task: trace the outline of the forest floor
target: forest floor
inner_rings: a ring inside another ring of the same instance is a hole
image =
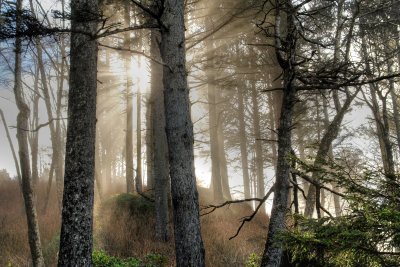
[[[139,196],[117,193],[125,191],[123,185],[117,185],[103,197],[102,203],[97,196],[95,200],[94,249],[103,251],[110,255],[120,257],[137,257],[142,258],[150,254],[161,254],[167,258],[167,266],[174,266],[174,246],[173,237],[166,243],[155,241],[154,228],[154,209],[152,203]],[[236,232],[240,224],[240,219],[251,214],[252,210],[248,204],[234,204],[215,211],[211,214],[201,217],[202,234],[206,252],[206,260],[207,266],[217,267],[234,266],[244,266],[251,253],[261,254],[264,247],[267,229],[268,219],[266,215],[257,215],[252,222],[246,224],[236,238],[229,240]],[[30,259],[26,221],[22,198],[17,181],[2,181],[0,185],[0,266],[30,266]],[[43,211],[45,193],[47,184],[41,182],[37,188],[37,205],[43,251],[47,266],[56,266],[59,239],[60,217],[55,191],[51,191],[49,206],[46,212]],[[200,202],[201,206],[212,203],[208,189],[199,187]],[[173,233],[172,226],[169,233]]]

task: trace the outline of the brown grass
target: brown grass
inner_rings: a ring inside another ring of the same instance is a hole
[[[94,236],[95,248],[104,250],[112,255],[124,257],[133,256],[142,257],[150,253],[158,253],[168,257],[170,266],[174,266],[174,247],[173,238],[167,243],[155,241],[153,209],[146,206],[144,199],[140,200],[141,205],[135,208],[123,206],[116,212],[117,208],[114,204],[102,207],[96,197],[95,220],[95,231]],[[206,265],[211,267],[228,266],[244,266],[249,254],[254,252],[261,253],[264,246],[268,220],[266,216],[258,215],[252,222],[245,225],[238,237],[232,240],[228,240],[236,231],[240,224],[239,219],[251,213],[251,208],[246,204],[240,204],[221,209],[201,218],[202,233],[206,252]],[[27,239],[27,230],[22,198],[17,181],[5,181],[0,184],[0,266],[6,266],[10,263],[14,266],[30,266],[30,254]],[[39,220],[43,250],[47,266],[56,266],[60,221],[54,187],[50,199],[49,208],[46,214],[42,213],[46,184],[40,183],[37,189],[37,200]],[[211,202],[206,189],[200,189],[201,204],[207,204]],[[113,193],[123,191],[124,186],[114,186]],[[109,203],[108,196],[103,198],[103,202]]]

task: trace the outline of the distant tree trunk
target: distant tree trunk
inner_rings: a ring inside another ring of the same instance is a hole
[[[164,96],[162,80],[163,78],[163,66],[153,60],[151,63],[151,89],[152,109],[151,113],[152,119],[152,131],[154,154],[154,190],[156,221],[156,239],[166,242],[169,238],[168,226],[169,216],[169,200],[168,193],[170,189],[168,157],[168,149],[167,138],[165,130],[165,125]],[[152,30],[151,35],[151,56],[161,62],[160,49],[160,33],[156,30]]]
[[[55,175],[56,181],[57,197],[60,210],[61,210],[63,185],[62,184],[63,175],[62,158],[62,151],[60,138],[57,134],[55,126],[52,108],[50,97],[50,88],[49,88],[43,60],[42,50],[42,46],[40,42],[39,38],[35,38],[35,43],[37,51],[38,63],[39,68],[44,99],[45,101],[46,107],[49,123],[51,140],[54,157],[55,162],[54,163]]]
[[[214,197],[214,202],[223,202],[222,179],[220,169],[219,147],[218,138],[218,117],[216,96],[218,88],[216,82],[214,59],[215,55],[213,51],[214,51],[214,43],[212,39],[206,42],[207,58],[208,65],[206,70],[207,82],[208,97],[209,123],[210,148],[211,166],[211,178],[212,186]],[[210,27],[208,22],[206,22],[206,26]]]
[[[223,124],[223,120],[221,119],[222,115],[222,111],[220,111],[220,113],[217,126],[217,131],[218,137],[217,141],[219,145],[218,148],[219,148],[218,153],[220,169],[220,174],[221,178],[223,195],[224,199],[229,200],[233,199],[232,198],[230,192],[228,169],[225,151],[224,140]],[[217,97],[218,101],[221,99]]]
[[[198,197],[194,167],[194,159],[193,144],[194,140],[193,131],[193,126],[190,115],[190,107],[189,92],[187,82],[187,75],[185,67],[185,36],[184,13],[184,0],[164,0],[164,6],[163,13],[160,19],[161,23],[161,56],[165,65],[163,73],[166,125],[169,154],[170,172],[171,179],[172,199],[174,210],[174,228],[176,259],[176,263],[177,267],[200,267],[205,266],[203,242],[201,236],[200,226]]]
[[[133,113],[132,84],[132,80],[130,71],[130,53],[128,52],[123,54],[125,58],[124,59],[126,79],[126,95],[125,93],[126,101],[126,131],[125,148],[126,170],[125,174],[126,178],[126,189],[127,193],[133,192],[134,171],[133,158]],[[124,5],[124,19],[125,27],[128,27],[130,23],[130,10],[129,3],[127,0]],[[130,46],[130,33],[125,31],[124,38],[124,48],[129,50]]]
[[[39,131],[34,129],[38,127],[39,121],[39,103],[40,95],[38,85],[38,71],[36,67],[35,73],[34,84],[34,88],[32,100],[33,108],[33,116],[30,125],[30,129],[34,130],[29,133],[29,142],[31,150],[32,172],[32,180],[35,192],[36,188],[39,179],[38,162],[39,151],[38,150],[39,135]]]
[[[391,95],[393,107],[393,115],[395,123],[396,129],[396,136],[399,153],[400,153],[400,118],[399,101],[399,97],[396,95],[394,85],[394,81],[392,78],[390,81]],[[398,37],[396,40],[396,48],[400,50],[400,42]],[[400,64],[400,55],[398,52],[397,55],[397,64]],[[395,32],[397,36],[399,36],[399,32],[396,26]],[[391,66],[388,71],[392,72]]]
[[[49,172],[48,183],[46,189],[45,202],[44,200],[43,213],[45,214],[47,212],[51,189],[54,173],[54,158],[52,158],[50,167]]]
[[[345,101],[336,115],[332,121],[329,125],[324,134],[319,145],[315,160],[313,165],[315,170],[312,175],[312,179],[318,180],[318,174],[319,176],[318,168],[322,166],[326,161],[328,157],[330,148],[333,142],[337,137],[339,133],[340,127],[344,117],[350,107],[350,105],[356,96],[359,91],[358,89],[354,94],[348,95]],[[314,185],[310,185],[307,196],[306,204],[304,214],[307,217],[312,217],[316,203],[316,188]]]
[[[137,92],[137,134],[136,132],[137,138],[137,159],[136,182],[136,191],[140,193],[143,191],[142,176],[142,148],[141,127],[141,91],[140,86],[138,83]]]
[[[37,214],[35,204],[35,193],[34,193],[30,167],[29,149],[28,138],[28,131],[29,127],[28,123],[30,110],[24,99],[22,84],[22,66],[21,62],[22,46],[22,41],[18,36],[15,41],[15,54],[14,83],[14,91],[17,107],[19,112],[17,116],[17,137],[19,148],[19,153],[21,170],[22,186],[22,192],[23,194],[28,226],[28,237],[32,259],[33,266],[38,267],[44,266],[44,260],[42,252]],[[17,13],[16,18],[16,30],[17,34],[20,32],[22,23],[22,0],[17,0],[16,5],[16,9]]]
[[[245,127],[246,127],[244,115],[244,106],[245,102],[244,100],[243,89],[238,87],[237,89],[238,93],[238,109],[239,131],[240,144],[241,156],[241,161],[243,176],[244,193],[244,197],[247,199],[251,197],[250,190],[250,181],[249,174],[248,157],[247,144],[246,131]]]
[[[295,102],[296,90],[292,83],[295,76],[295,60],[297,40],[297,30],[295,24],[295,15],[291,0],[285,0],[286,5],[285,16],[280,17],[282,11],[279,7],[276,9],[275,26],[275,36],[276,55],[280,57],[280,61],[284,61],[281,65],[283,72],[283,92],[281,109],[279,121],[278,138],[278,152],[276,178],[274,191],[274,195],[267,239],[261,263],[261,267],[276,267],[280,265],[283,253],[283,248],[278,236],[285,228],[286,215],[288,210],[288,202],[290,183],[290,171],[291,163],[289,158],[291,151],[291,134],[293,109]],[[282,38],[281,35],[281,21],[282,17],[286,18],[285,24],[286,32],[285,40],[286,44],[284,50],[281,43]],[[284,52],[283,56],[281,52]]]
[[[97,31],[97,22],[99,17],[98,0],[71,1],[71,22],[70,79],[68,106],[68,124],[65,163],[65,173],[62,218],[58,266],[92,266],[92,249],[93,239],[92,235],[93,225],[93,211],[95,164],[96,113],[97,65],[97,42],[93,37]]]
[[[14,146],[12,142],[11,136],[10,136],[6,120],[5,119],[4,114],[1,108],[0,109],[0,114],[6,134],[9,144],[12,154],[16,170],[17,176],[17,177],[21,191],[22,194],[22,182],[20,168],[17,156],[15,151]]]
[[[154,151],[155,147],[154,146],[153,123],[153,118],[154,100],[151,95],[148,99],[147,103],[146,116],[146,163],[147,171],[146,169],[147,175],[147,185],[148,189],[154,189],[154,167],[155,169],[154,162]],[[159,79],[162,81],[162,78]],[[162,85],[159,87],[162,88]]]
[[[395,171],[392,144],[390,140],[390,133],[388,116],[387,107],[387,94],[382,92],[377,84],[371,83],[369,85],[371,100],[369,101],[365,99],[372,111],[376,126],[377,131],[377,135],[380,147],[382,159],[384,174],[390,179],[394,179]],[[371,59],[367,49],[367,43],[364,26],[361,29],[362,45],[361,43],[362,54],[364,58],[365,64],[365,69],[368,76],[372,75],[370,64]],[[381,109],[377,98],[379,96],[382,105]]]
[[[263,156],[262,145],[260,125],[260,121],[259,106],[257,92],[255,84],[255,80],[253,80],[251,85],[252,105],[253,128],[255,141],[255,162],[256,166],[257,188],[257,197],[262,199],[265,195],[264,173],[263,162]],[[265,208],[261,210],[265,213]]]

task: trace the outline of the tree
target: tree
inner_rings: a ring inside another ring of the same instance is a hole
[[[193,127],[190,115],[190,104],[186,73],[185,45],[184,0],[165,0],[161,15],[159,19],[161,30],[161,43],[160,48],[161,56],[165,65],[163,73],[165,111],[166,123],[166,130],[168,143],[172,197],[172,201],[174,209],[174,227],[176,258],[176,263],[178,267],[194,266],[205,266],[204,250],[200,227],[198,195],[196,185],[196,180],[194,171],[193,132]]]
[[[155,29],[151,31],[151,44],[150,42],[151,56],[156,60],[152,60],[151,65],[151,107],[151,130],[152,143],[150,147],[152,148],[153,161],[151,165],[154,175],[154,188],[155,210],[156,224],[155,229],[157,240],[166,241],[169,239],[168,225],[169,217],[169,201],[170,183],[169,174],[168,151],[167,139],[165,129],[165,122],[164,96],[162,80],[163,72],[163,66],[158,62],[161,62],[160,49],[160,32]]]
[[[94,0],[71,1],[71,21],[70,78],[70,88],[68,102],[68,122],[65,167],[62,219],[61,234],[58,266],[92,266],[92,250],[93,208],[95,164],[96,107],[97,69],[97,42],[95,38],[99,18],[98,1]]]
[[[22,60],[21,56],[22,52],[22,38],[18,37],[22,24],[22,0],[17,0],[16,5],[16,26],[15,53],[14,84],[14,93],[17,106],[19,112],[17,116],[17,137],[19,148],[19,153],[21,172],[22,188],[22,192],[24,199],[25,209],[28,225],[28,236],[32,259],[33,266],[38,267],[44,266],[44,260],[41,245],[37,214],[35,204],[35,194],[33,188],[33,183],[31,174],[28,139],[29,123],[28,123],[30,111],[29,107],[25,101],[22,86]]]
[[[295,103],[296,89],[293,83],[295,77],[296,55],[298,30],[295,24],[295,11],[291,0],[276,1],[275,26],[275,43],[276,55],[283,71],[283,93],[278,132],[278,153],[276,175],[276,179],[274,187],[274,195],[266,245],[262,258],[261,267],[267,267],[279,266],[282,258],[283,249],[278,239],[279,233],[284,230],[288,205],[288,201],[290,178],[290,171],[291,135],[293,108]],[[282,37],[282,31],[287,33]],[[281,45],[284,40],[285,45]],[[285,30],[281,29],[285,26]]]

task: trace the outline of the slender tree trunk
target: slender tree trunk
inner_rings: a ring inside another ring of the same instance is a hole
[[[29,149],[28,140],[28,131],[29,127],[28,123],[30,111],[29,107],[25,102],[23,95],[22,80],[22,66],[21,62],[22,46],[22,41],[18,36],[15,41],[15,47],[14,90],[15,98],[17,106],[19,112],[17,116],[17,137],[19,148],[19,153],[21,170],[22,186],[22,192],[23,194],[28,226],[28,237],[32,259],[33,266],[38,267],[44,266],[44,260],[42,251],[37,214],[35,204],[35,193],[34,193],[30,167]],[[17,0],[16,5],[17,16],[16,19],[16,30],[18,35],[21,28],[22,20],[22,0]]]
[[[146,116],[146,152],[147,182],[147,186],[149,190],[154,189],[154,178],[155,180],[154,171],[154,151],[155,147],[154,146],[153,123],[153,118],[154,100],[151,95],[148,99],[147,103]],[[159,79],[162,81],[162,78]],[[162,88],[162,86],[159,87]]]
[[[43,213],[45,214],[47,212],[51,189],[54,173],[54,158],[52,158],[52,159],[49,171],[48,184],[47,184],[45,200],[43,208]]]
[[[224,140],[223,124],[222,120],[218,118],[217,132],[218,130],[218,137],[217,141],[219,145],[218,148],[219,148],[218,153],[220,169],[220,173],[222,185],[222,190],[224,199],[229,200],[233,199],[232,198],[230,192],[228,169],[225,151]],[[219,118],[222,116],[222,112],[221,110],[219,117]]]
[[[252,106],[253,127],[255,142],[255,160],[256,166],[257,188],[257,198],[263,198],[265,195],[264,172],[263,163],[262,142],[261,138],[260,121],[259,106],[257,92],[255,85],[255,81],[252,81],[251,90],[253,108]],[[262,210],[265,212],[265,209]]]
[[[22,193],[22,182],[20,168],[18,160],[10,134],[8,128],[2,109],[0,107],[0,113],[3,124],[6,134],[9,144],[12,154],[16,170],[18,182]]]
[[[336,138],[339,132],[341,124],[345,115],[350,107],[350,105],[356,96],[359,91],[358,89],[357,91],[347,97],[346,100],[340,108],[340,109],[326,130],[321,140],[314,163],[314,171],[311,177],[315,180],[318,180],[319,172],[317,171],[326,161],[328,157],[330,148],[333,142]],[[316,203],[316,188],[314,185],[310,185],[307,196],[306,204],[304,214],[307,217],[312,217]]]
[[[123,54],[125,58],[124,60],[126,77],[126,131],[125,148],[126,170],[125,174],[126,178],[126,192],[129,193],[133,192],[134,171],[133,158],[133,109],[132,80],[130,71],[130,61],[131,57],[129,52]],[[125,27],[128,27],[130,24],[130,12],[129,3],[127,0],[124,7],[124,19]],[[124,47],[129,50],[130,47],[130,33],[126,32],[124,35]]]
[[[246,127],[244,115],[244,100],[243,89],[242,89],[238,87],[237,89],[238,93],[238,110],[239,130],[240,144],[241,156],[241,160],[243,176],[244,193],[244,197],[247,199],[251,197],[250,190],[250,179],[249,174],[248,157],[247,144],[246,131],[245,127]]]
[[[39,101],[40,97],[38,85],[38,70],[36,67],[35,73],[34,86],[34,90],[32,99],[33,109],[33,115],[31,119],[30,127],[33,131],[29,132],[29,142],[31,150],[32,173],[32,180],[35,192],[36,191],[36,187],[38,183],[39,177],[38,164],[39,150],[38,152],[39,131],[34,129],[38,128],[39,120]]]
[[[205,266],[204,253],[204,248],[200,230],[199,207],[194,168],[194,159],[193,144],[194,140],[193,131],[193,126],[190,115],[190,104],[186,70],[185,47],[184,0],[164,0],[164,6],[163,13],[160,19],[161,25],[161,54],[163,61],[166,65],[163,73],[165,113],[166,119],[166,128],[168,144],[173,207],[174,207],[174,228],[176,259],[176,263],[177,267],[200,267]]]
[[[60,210],[61,210],[62,196],[63,187],[62,182],[63,177],[62,156],[62,151],[60,137],[57,133],[52,112],[51,102],[50,97],[50,88],[48,87],[48,83],[44,65],[42,52],[42,48],[39,38],[35,38],[35,43],[37,51],[38,60],[38,64],[40,72],[42,88],[47,111],[50,129],[50,133],[52,146],[55,162],[55,175],[56,181],[57,197]]]
[[[291,164],[290,160],[291,148],[291,136],[293,109],[294,108],[296,92],[295,88],[292,84],[295,76],[295,61],[297,37],[297,30],[295,24],[295,15],[291,0],[286,0],[285,20],[286,35],[285,40],[286,44],[285,49],[282,48],[281,39],[281,12],[280,8],[276,8],[275,27],[275,36],[276,54],[286,63],[280,63],[283,70],[283,92],[281,109],[279,121],[278,138],[278,152],[276,178],[274,189],[274,196],[268,232],[267,240],[261,262],[261,267],[276,267],[280,265],[283,253],[283,247],[278,238],[280,232],[284,231],[285,227],[286,216],[288,209],[288,202],[290,183],[290,170]],[[283,56],[281,51],[284,52]]]
[[[218,120],[217,105],[216,96],[218,88],[216,84],[215,78],[214,59],[214,45],[213,40],[209,40],[211,41],[206,42],[207,58],[208,66],[206,72],[207,77],[209,117],[209,127],[210,145],[211,167],[211,179],[215,202],[222,202],[223,200],[222,181],[220,169],[219,153],[218,132]],[[210,23],[206,23],[207,25]]]
[[[140,193],[143,191],[142,174],[142,148],[141,127],[141,91],[139,83],[138,82],[137,101],[137,134],[136,132],[137,138],[137,162],[136,183],[136,191]]]
[[[97,42],[93,37],[96,33],[99,16],[98,1],[94,0],[71,1],[71,22],[70,77],[68,108],[68,122],[65,165],[65,173],[62,218],[58,266],[92,266],[92,249],[93,239],[92,235],[93,225],[93,208],[95,169],[96,109],[97,69]]]
[[[165,130],[165,125],[164,96],[162,80],[163,76],[163,66],[153,60],[151,63],[151,84],[152,114],[152,130],[154,153],[154,178],[156,225],[156,239],[163,241],[168,241],[169,237],[168,227],[169,215],[169,200],[168,193],[170,189],[169,174],[167,137]],[[160,49],[160,33],[156,30],[152,30],[151,35],[151,56],[161,62]]]

